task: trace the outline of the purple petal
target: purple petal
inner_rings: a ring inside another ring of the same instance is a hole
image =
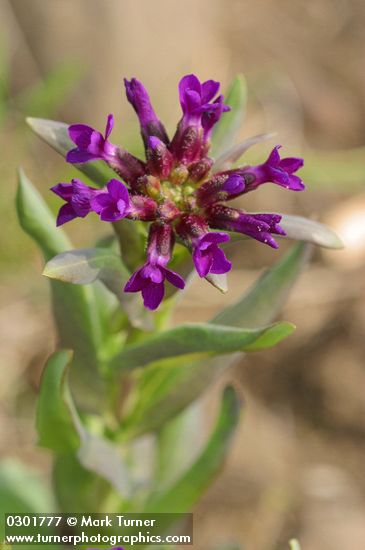
[[[189,90],[185,92],[185,106],[186,112],[190,112],[191,113],[195,111],[200,107],[201,103],[201,98],[199,93],[193,90]]]
[[[206,243],[214,243],[216,244],[229,241],[230,240],[230,236],[226,233],[222,232],[209,232],[204,235],[204,236],[200,238],[199,243],[199,248]]]
[[[73,187],[72,184],[64,183],[59,183],[51,188],[51,191],[66,201],[69,201],[72,195],[72,191]]]
[[[96,213],[100,213],[102,209],[107,207],[111,205],[112,203],[110,195],[107,193],[102,192],[97,194],[92,198],[90,202],[92,210],[96,212]]]
[[[164,280],[164,274],[162,270],[159,266],[149,263],[147,263],[142,269],[142,274],[145,278],[150,280],[151,282],[159,284],[163,282]]]
[[[225,182],[223,186],[223,190],[231,195],[235,195],[243,192],[245,188],[245,182],[243,178],[237,174],[232,174],[234,175],[229,176],[227,180]]]
[[[292,190],[297,191],[301,191],[305,189],[305,186],[302,180],[298,176],[294,175],[290,175],[289,180],[289,188]]]
[[[146,89],[140,81],[135,78],[133,78],[129,82],[126,78],[124,81],[126,90],[127,100],[131,103],[137,114],[140,120],[142,126],[148,124],[148,122],[158,120],[152,106],[148,93]]]
[[[226,257],[224,253],[220,248],[216,247],[214,251],[212,266],[211,267],[210,272],[214,274],[221,274],[226,273],[231,270],[232,266],[232,264]]]
[[[126,187],[123,183],[118,180],[114,179],[111,179],[107,184],[107,188],[110,195],[114,201],[117,201],[122,200],[127,206],[129,203],[129,195],[128,191]]]
[[[259,220],[264,222],[270,226],[273,226],[277,224],[281,221],[282,217],[280,214],[273,214],[262,213],[258,214],[254,214],[250,216],[256,220]]]
[[[208,252],[202,253],[199,248],[194,248],[193,255],[193,261],[196,269],[200,277],[205,277],[209,272],[212,265],[213,261],[212,255]]]
[[[220,83],[213,80],[208,80],[202,84],[202,95],[201,93],[202,101],[203,103],[207,103],[213,99],[216,95],[218,92],[220,85]]]
[[[117,208],[115,204],[113,204],[103,208],[100,212],[100,219],[103,221],[110,222],[114,222],[119,220],[123,218],[125,213],[121,213],[119,209]]]
[[[70,200],[71,204],[78,216],[85,217],[91,210],[91,206],[90,202],[96,190],[93,188],[86,186],[81,180],[77,179],[72,179],[72,196]]]
[[[185,286],[185,282],[183,278],[180,275],[173,271],[165,267],[164,271],[165,277],[168,282],[174,286],[182,290]]]
[[[109,137],[112,131],[114,124],[114,118],[112,114],[109,114],[107,118],[107,120],[105,132],[105,141]]]
[[[75,148],[67,153],[66,157],[66,161],[70,163],[75,164],[82,163],[101,158],[100,156],[86,151]]]
[[[125,285],[124,290],[126,292],[137,292],[141,290],[148,284],[148,281],[143,277],[142,273],[143,267],[142,267],[132,274],[132,275]]]
[[[90,143],[91,135],[96,131],[88,125],[80,124],[75,124],[69,126],[68,130],[69,136],[74,143],[81,149],[86,149]]]
[[[144,302],[145,307],[151,310],[157,309],[161,302],[163,298],[164,294],[164,283],[151,283],[142,289],[142,294]]]
[[[71,204],[67,203],[60,208],[57,218],[56,225],[59,226],[63,225],[63,224],[72,220],[78,217]]]
[[[265,164],[269,165],[271,167],[276,167],[279,165],[280,159],[279,150],[282,146],[277,144],[271,152]]]
[[[289,175],[285,172],[282,170],[278,168],[274,168],[270,167],[269,169],[269,173],[270,181],[284,187],[289,188],[290,184]]]
[[[184,113],[186,112],[188,107],[186,100],[186,94],[190,91],[197,92],[200,97],[201,91],[201,85],[198,78],[193,74],[184,76],[179,83],[179,89],[180,103]]]
[[[129,210],[128,206],[129,206],[123,199],[119,199],[117,202],[116,206],[119,212],[121,217],[125,217],[127,214]]]
[[[304,164],[304,160],[301,158],[292,157],[288,157],[283,159],[282,159],[279,164],[280,168],[284,170],[289,174],[291,175],[292,174],[301,168]]]

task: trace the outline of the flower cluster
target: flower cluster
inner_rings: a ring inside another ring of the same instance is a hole
[[[298,192],[304,188],[303,182],[295,173],[304,164],[301,158],[280,158],[279,145],[274,148],[265,162],[255,166],[246,166],[214,173],[213,159],[209,157],[210,140],[213,127],[229,108],[218,93],[220,84],[212,80],[201,83],[195,75],[187,75],[178,83],[182,117],[171,140],[153,108],[147,91],[137,79],[125,80],[126,94],[139,119],[146,158],[142,161],[109,140],[114,120],[109,114],[104,135],[87,125],[79,124],[69,126],[69,135],[76,147],[68,152],[67,161],[71,163],[83,163],[99,159],[105,161],[121,179],[111,179],[104,189],[91,188],[78,179],[56,185],[51,189],[65,201],[59,212],[56,224],[61,225],[77,217],[84,217],[91,212],[98,214],[103,221],[114,222],[123,218],[143,221],[150,223],[146,263],[132,275],[125,287],[126,292],[142,292],[145,306],[155,310],[163,300],[165,280],[179,289],[184,288],[184,279],[168,268],[175,240],[184,245],[191,251],[194,264],[200,278],[211,274],[224,274],[232,268],[220,245],[230,239],[228,232],[243,233],[274,248],[278,246],[273,235],[286,235],[280,224],[281,216],[276,214],[253,214],[227,206],[226,202],[256,189],[267,181]]]

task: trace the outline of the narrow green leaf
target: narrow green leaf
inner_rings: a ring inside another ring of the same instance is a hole
[[[144,512],[163,513],[171,512],[180,513],[188,511],[199,499],[205,490],[212,482],[221,469],[228,452],[233,434],[239,421],[240,401],[233,387],[229,386],[223,391],[221,406],[215,427],[205,447],[200,455],[188,470],[167,490],[161,493],[157,490],[146,505]]]
[[[81,435],[81,445],[77,455],[80,464],[86,469],[95,473],[99,476],[108,481],[115,490],[125,499],[129,498],[132,494],[132,481],[122,460],[122,457],[115,445],[103,438],[89,433],[84,430]]]
[[[304,217],[291,215],[283,214],[280,224],[287,234],[287,237],[295,240],[308,242],[323,247],[333,249],[340,249],[344,247],[342,241],[332,229],[326,225]]]
[[[36,470],[29,468],[14,458],[9,459],[5,459],[0,462],[0,515],[11,512],[26,513],[40,513],[46,510],[50,512],[55,511],[55,505],[51,490],[46,481]],[[0,536],[0,540],[3,540],[3,536]]]
[[[84,403],[93,406],[93,391],[100,397],[99,358],[102,354],[104,337],[99,314],[95,301],[94,290],[91,286],[87,287],[76,286],[57,281],[52,281],[51,288],[55,317],[59,334],[60,346],[74,350],[74,368],[71,375],[77,385],[77,394],[78,400],[82,399]],[[18,217],[21,226],[27,234],[35,240],[47,261],[54,256],[71,248],[71,244],[61,229],[56,228],[55,219],[38,192],[21,169],[19,175],[19,182],[16,200]],[[85,383],[88,391],[84,391]]]
[[[213,167],[213,171],[216,172],[229,169],[234,163],[238,161],[249,148],[254,145],[268,140],[273,138],[276,135],[273,133],[269,133],[267,134],[262,134],[258,135],[248,138],[241,142],[232,146],[226,151],[218,157],[214,163]]]
[[[76,513],[85,513],[86,510],[91,513],[97,513],[101,511],[105,511],[104,504],[111,495],[111,490],[109,482],[81,465],[76,455],[71,453],[56,455],[53,467],[53,483],[58,505],[61,510],[71,510]],[[115,501],[120,502],[120,495],[115,495]],[[44,509],[40,511],[44,512]]]
[[[157,450],[155,462],[155,470],[154,474],[155,484],[161,490],[166,488],[176,481],[189,466],[194,462],[201,451],[203,443],[204,436],[205,414],[204,407],[201,400],[197,400],[178,415],[170,420],[166,421],[157,434]]]
[[[99,280],[117,297],[128,316],[133,326],[142,328],[151,329],[152,324],[151,317],[142,305],[141,301],[137,295],[123,292],[124,286],[130,276],[130,272],[124,265],[120,257],[109,250],[104,248],[91,248],[85,249],[72,250],[59,254],[50,260],[46,265],[43,274],[51,279],[55,279],[64,282],[79,285],[89,284]]]
[[[42,378],[37,410],[37,428],[40,445],[63,454],[76,453],[80,464],[86,469],[96,474],[109,482],[117,492],[125,497],[129,496],[131,492],[131,486],[128,475],[117,449],[109,441],[87,432],[81,422],[71,397],[67,381],[67,371],[70,365],[72,354],[69,350],[61,350],[53,354],[47,363]]]
[[[267,270],[255,284],[239,299],[237,303],[226,308],[212,319],[210,323],[221,325],[227,325],[235,327],[253,328],[270,322],[277,316],[286,300],[293,285],[300,274],[309,256],[310,247],[301,243],[293,246],[285,256],[276,264]]]
[[[77,450],[80,445],[80,437],[75,425],[75,413],[68,387],[67,380],[67,372],[71,362],[72,356],[72,352],[67,350],[63,350],[54,353],[47,362],[42,377],[38,402],[37,407],[37,421],[38,441],[39,445],[53,450],[57,452],[69,452]]]
[[[67,152],[74,148],[75,144],[69,139],[68,130],[69,125],[65,123],[46,119],[27,117],[26,122],[30,127],[38,136],[59,153],[63,156],[66,156]],[[113,172],[108,169],[104,163],[100,161],[75,165],[77,169],[81,171],[100,187],[103,187],[113,176]]]
[[[153,364],[141,372],[136,388],[136,399],[124,419],[123,428],[125,432],[125,437],[131,437],[149,431],[158,430],[163,423],[177,414],[193,401],[219,376],[232,365],[237,358],[237,353],[203,360],[199,358],[194,361],[188,357],[176,358]],[[263,275],[242,297],[237,303],[225,309],[210,322],[214,325],[221,325],[242,328],[255,328],[272,322],[280,311],[287,298],[292,287],[299,275],[308,257],[308,246],[298,243],[278,263],[266,271]]]
[[[225,151],[231,147],[242,124],[246,110],[247,94],[247,88],[246,81],[243,75],[237,75],[233,81],[225,97],[225,103],[231,107],[231,111],[223,114],[221,119],[214,129],[212,139],[212,152],[213,158],[217,158]]]
[[[0,523],[0,541],[5,541],[5,522],[3,521],[5,513],[30,514],[40,514],[45,512],[52,513],[56,512],[57,510],[51,488],[46,478],[41,476],[39,472],[24,465],[13,457],[1,461],[0,466],[0,515],[2,519]],[[12,547],[4,545],[0,543],[0,547],[6,550],[20,550],[24,549],[24,545],[13,545]],[[57,546],[43,545],[44,550],[55,550]]]
[[[184,324],[170,330],[158,333],[134,345],[126,347],[111,361],[111,366],[118,370],[129,370],[146,365],[155,361],[177,356],[199,353],[205,353],[211,355],[229,353],[237,351],[260,349],[274,345],[293,331],[294,325],[283,322],[258,329],[240,329],[208,324]]]
[[[105,281],[106,285],[110,287],[117,295],[121,294],[120,289],[114,288],[116,281],[118,281],[118,288],[129,279],[130,273],[123,264],[120,257],[106,249],[102,248],[90,248],[84,249],[70,250],[57,255],[48,262],[45,267],[43,273],[47,277],[69,283],[82,285],[91,283],[97,280]]]

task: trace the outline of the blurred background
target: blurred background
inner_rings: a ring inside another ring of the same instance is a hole
[[[237,72],[245,73],[249,90],[248,112],[240,138],[263,132],[278,132],[274,142],[258,145],[247,157],[246,162],[263,161],[271,146],[281,142],[284,154],[304,155],[306,192],[297,195],[269,185],[240,203],[249,210],[266,210],[301,214],[330,224],[346,243],[345,251],[315,251],[311,264],[296,287],[281,317],[297,324],[297,332],[273,350],[246,356],[230,375],[242,389],[246,404],[246,413],[225,470],[195,510],[195,549],[200,550],[238,543],[246,550],[273,550],[286,547],[288,539],[296,535],[305,550],[365,550],[365,356],[364,337],[365,315],[365,33],[365,3],[361,0],[179,0],[0,0],[0,206],[1,212],[0,301],[1,368],[0,401],[0,454],[12,464],[27,464],[44,473],[50,469],[50,454],[35,447],[34,406],[39,377],[45,358],[55,348],[47,281],[41,277],[42,262],[36,247],[18,226],[15,211],[16,167],[21,164],[55,211],[58,203],[48,191],[50,185],[71,179],[73,171],[25,127],[25,115],[84,123],[103,130],[107,113],[115,113],[118,142],[138,152],[140,145],[135,115],[123,95],[122,77],[136,76],[144,82],[161,117],[171,132],[180,116],[176,84],[183,74],[194,72],[202,79],[213,78],[222,82],[224,90]],[[191,286],[175,321],[209,319],[216,310],[234,299],[287,248],[284,242],[279,252],[266,249],[262,244],[248,242],[232,251],[235,258],[228,296],[223,297],[200,280]],[[90,221],[75,221],[67,229],[76,246],[88,246],[105,229]],[[208,413],[217,388],[209,389]]]

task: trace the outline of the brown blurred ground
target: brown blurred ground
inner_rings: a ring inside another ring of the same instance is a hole
[[[102,127],[106,113],[113,112],[117,117],[117,132],[125,144],[136,131],[135,119],[121,92],[122,76],[138,76],[148,87],[161,115],[171,130],[179,114],[175,85],[182,73],[195,72],[202,78],[216,77],[225,86],[237,71],[247,74],[250,92],[249,114],[242,135],[278,130],[279,140],[291,152],[332,151],[333,159],[345,154],[339,150],[365,147],[365,34],[365,4],[362,0],[292,1],[157,0],[150,2],[139,0],[0,0],[2,31],[12,63],[11,87],[14,95],[37,80],[62,61],[76,59],[88,69],[85,77],[57,116],[67,121],[79,121]],[[201,550],[232,540],[240,541],[246,550],[271,550],[284,548],[291,535],[300,538],[303,550],[365,550],[365,447],[364,248],[361,244],[349,252],[316,253],[311,267],[302,278],[282,316],[298,325],[297,333],[274,350],[247,356],[233,373],[245,396],[247,413],[235,441],[233,452],[224,472],[196,509],[196,549]],[[21,232],[9,207],[15,190],[14,169],[20,161],[45,195],[47,188],[62,176],[64,168],[56,155],[28,136],[18,120],[9,122],[0,137],[3,158],[1,164],[3,215],[1,242],[4,246],[1,277],[0,333],[3,339],[0,402],[1,453],[47,468],[49,456],[34,448],[33,397],[44,358],[53,348],[46,281],[40,279],[41,263],[36,249]],[[364,201],[365,165],[363,181],[355,188],[348,185],[354,168],[351,163],[333,187],[322,185],[320,177],[309,180],[306,194],[290,194],[271,186],[250,199],[249,208],[300,213],[325,220],[329,212],[334,225],[346,203],[350,213]],[[231,292],[224,299],[200,281],[190,289],[176,320],[207,320],[216,309],[239,294],[280,253],[264,250],[262,245],[250,243],[234,251],[236,270],[231,277]],[[95,235],[94,226],[75,223],[69,234],[86,246]],[[258,151],[265,156],[268,146],[261,146]]]

